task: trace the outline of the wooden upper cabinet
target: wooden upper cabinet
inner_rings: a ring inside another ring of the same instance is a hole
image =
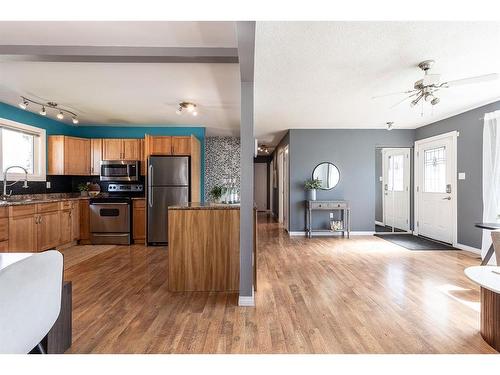
[[[102,156],[103,160],[122,160],[123,150],[123,144],[122,139],[103,139],[102,144]]]
[[[139,139],[140,161],[140,174],[141,176],[145,176],[146,175],[145,170],[146,172],[146,166],[147,162],[146,161],[147,159],[145,155],[145,143],[144,139]]]
[[[91,172],[90,170],[91,175],[100,175],[100,164],[102,160],[102,139],[91,139]]]
[[[123,139],[122,142],[123,148],[122,155],[122,159],[125,160],[139,160],[141,159],[140,154],[140,144],[139,139]]]
[[[154,136],[146,135],[145,137],[146,157],[153,155],[157,155],[161,156],[168,155],[172,155],[172,136]]]
[[[48,136],[48,175],[90,175],[91,166],[90,165],[91,158],[90,151],[90,139],[65,136]]]
[[[175,155],[190,155],[191,153],[191,137],[186,136],[188,137],[172,137],[172,154]]]
[[[140,160],[140,144],[139,139],[102,139],[102,146],[103,160]]]

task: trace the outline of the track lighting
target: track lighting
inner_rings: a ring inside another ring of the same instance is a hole
[[[392,130],[394,122],[389,122],[385,123],[387,124],[387,129],[388,131]]]
[[[45,103],[36,101],[25,97],[21,96],[22,101],[19,103],[19,107],[26,110],[29,104],[33,104],[37,105],[41,107],[38,113],[43,116],[47,116],[47,109],[54,110],[52,111],[57,111],[56,118],[59,120],[63,120],[66,115],[72,119],[72,123],[76,125],[80,122],[77,117],[77,114],[67,109],[60,108],[57,103],[50,101]]]
[[[436,97],[433,99],[432,98],[431,104],[434,105],[438,104],[440,101],[440,99]]]
[[[23,99],[23,100],[20,104],[19,102],[19,107],[25,110],[29,104],[29,102],[27,100]]]
[[[185,111],[189,113],[193,116],[198,116],[198,114],[197,105],[191,102],[180,102],[179,105],[178,109],[176,110],[176,114],[179,115],[180,115]]]

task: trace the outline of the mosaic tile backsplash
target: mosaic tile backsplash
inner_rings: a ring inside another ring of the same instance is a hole
[[[236,179],[236,185],[239,192],[240,188],[240,139],[236,137],[207,137],[205,140],[205,201],[210,201],[209,193],[213,186],[218,185],[223,185],[223,178],[231,178]]]

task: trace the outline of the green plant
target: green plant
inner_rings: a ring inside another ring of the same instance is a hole
[[[89,189],[89,183],[80,183],[78,186],[78,190],[81,192],[88,191]]]
[[[216,185],[210,190],[209,194],[212,199],[216,201],[217,201],[222,197],[223,191],[223,187],[218,185]]]
[[[319,179],[309,179],[307,180],[306,180],[304,185],[306,190],[311,190],[320,189],[321,187],[322,181]]]

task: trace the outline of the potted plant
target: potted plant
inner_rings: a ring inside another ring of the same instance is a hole
[[[321,188],[322,181],[319,179],[310,179],[305,181],[305,187],[307,194],[307,200],[316,200],[316,190]]]
[[[216,185],[210,190],[209,195],[214,203],[220,203],[222,195],[223,195],[223,187],[218,185]]]
[[[88,196],[89,187],[89,183],[81,183],[78,185],[78,189],[80,192],[81,196],[85,196],[84,197]]]

